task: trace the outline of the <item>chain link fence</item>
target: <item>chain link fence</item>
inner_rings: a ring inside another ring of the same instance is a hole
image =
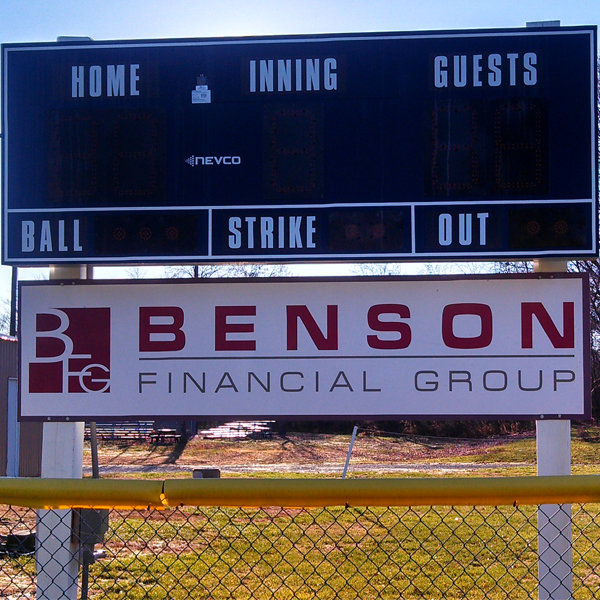
[[[72,523],[82,516],[77,510],[41,511],[11,506],[0,507],[0,597],[7,598],[103,598],[197,599],[328,599],[415,598],[522,599],[534,597],[588,599],[600,597],[600,503],[568,506],[554,505],[555,516],[568,519],[572,533],[566,578],[572,579],[572,595],[559,591],[564,582],[553,583],[554,589],[544,589],[538,574],[538,544],[557,541],[538,538],[538,506],[331,507],[306,509],[270,508],[184,507],[168,509],[98,511],[91,536]],[[60,580],[52,592],[41,590],[39,580],[47,575],[59,580],[65,574],[56,568],[56,552],[39,552],[61,540],[64,551],[77,553],[79,573],[75,575],[76,590],[61,589]],[[67,527],[76,533],[68,541],[41,523],[51,513],[57,528]],[[562,561],[565,557],[555,556],[552,561]]]

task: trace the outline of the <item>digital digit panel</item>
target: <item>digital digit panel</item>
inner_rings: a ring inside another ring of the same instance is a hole
[[[447,197],[474,196],[517,196],[544,197],[548,192],[549,174],[548,115],[540,99],[522,100],[515,99],[508,101],[491,101],[467,102],[463,100],[445,101],[434,104],[429,115],[429,142],[426,146],[426,165],[425,182],[427,195]]]
[[[110,111],[69,110],[65,111],[53,111],[49,120],[48,184],[47,195],[50,202],[54,204],[81,205],[116,204],[130,201],[144,205],[164,202],[165,142],[161,115],[155,111]]]
[[[501,102],[494,112],[493,124],[494,130],[494,141],[493,146],[494,158],[492,179],[493,185],[498,192],[513,195],[522,194],[547,195],[549,182],[548,165],[548,127],[547,112],[542,109],[541,102],[533,100],[519,101]]]
[[[324,35],[230,39],[7,44],[2,46],[2,136],[3,262],[16,266],[76,263],[381,260],[401,261],[529,259],[539,257],[593,258],[598,255],[596,56],[596,28],[581,26],[472,31]]]
[[[113,184],[116,194],[121,197],[150,198],[157,196],[163,179],[159,175],[162,167],[160,159],[159,144],[160,127],[155,116],[144,112],[131,112],[117,115],[113,127],[114,146],[115,150],[113,160]]]
[[[269,200],[312,199],[323,197],[323,114],[322,107],[318,106],[292,107],[269,107],[265,110],[264,145],[263,167],[264,171],[264,197]]]
[[[72,111],[66,114],[54,113],[51,118],[49,127],[50,133],[50,146],[48,156],[48,197],[51,202],[79,202],[83,199],[96,198],[99,190],[99,147],[100,123],[89,113]]]

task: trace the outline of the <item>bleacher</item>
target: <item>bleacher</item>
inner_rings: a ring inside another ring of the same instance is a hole
[[[180,422],[170,421],[129,421],[125,422],[113,421],[111,422],[96,422],[96,436],[99,441],[110,441],[126,443],[130,443],[147,441],[156,444],[167,444],[178,443],[182,441],[184,430]],[[226,423],[220,426],[197,432],[205,439],[268,439],[272,437],[276,421],[236,421]],[[89,423],[85,424],[85,439],[90,440],[90,430]]]
[[[244,439],[267,439],[272,437],[275,421],[237,421],[235,422],[229,422],[222,425],[205,430],[200,431],[199,434],[205,439],[233,439],[237,440]]]
[[[154,421],[131,421],[127,422],[96,422],[96,434],[98,440],[107,441],[134,442],[139,441],[151,440],[155,430]],[[89,423],[85,424],[85,439],[90,439],[90,430]]]

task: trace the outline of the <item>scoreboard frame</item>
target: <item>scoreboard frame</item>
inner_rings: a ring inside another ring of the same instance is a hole
[[[598,208],[597,31],[595,26],[514,29],[135,41],[71,41],[2,45],[2,167],[3,263],[13,265],[220,262],[514,260],[549,257],[594,258],[598,255]]]

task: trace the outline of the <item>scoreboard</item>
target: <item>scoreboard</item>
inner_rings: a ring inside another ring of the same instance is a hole
[[[525,259],[537,257],[597,257],[597,178],[596,27],[559,28],[138,41],[77,41],[2,45],[2,136],[3,261],[16,266],[70,263],[375,260],[424,260]]]

